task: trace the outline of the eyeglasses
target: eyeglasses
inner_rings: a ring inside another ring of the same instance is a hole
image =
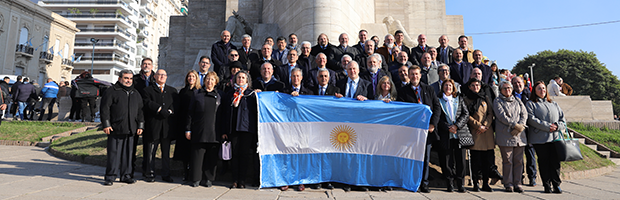
[[[237,54],[232,54],[230,55],[236,57],[240,55]]]
[[[441,72],[448,72],[450,70],[443,69],[441,69],[437,71]]]

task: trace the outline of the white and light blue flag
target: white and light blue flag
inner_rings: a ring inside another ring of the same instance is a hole
[[[387,186],[404,188],[416,192],[422,177],[425,147],[429,122],[432,113],[427,105],[399,102],[386,103],[382,101],[360,101],[344,98],[304,95],[293,97],[287,94],[272,92],[262,92],[258,94],[259,108],[259,123],[258,128],[261,182],[261,187],[275,187],[288,185],[311,184],[326,182],[336,182],[361,186],[383,187]]]

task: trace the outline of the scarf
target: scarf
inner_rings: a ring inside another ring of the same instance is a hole
[[[455,109],[453,105],[454,98],[450,95],[445,95],[447,94],[443,93],[443,99],[446,103],[446,112],[451,122],[454,122],[455,120],[455,115],[454,111]]]
[[[464,93],[468,98],[473,100],[474,102],[473,104],[468,106],[468,110],[470,113],[471,114],[476,113],[482,104],[483,101],[486,101],[486,97],[487,93],[486,95],[481,85],[481,88],[479,92],[477,93],[473,91],[467,87],[462,87],[462,91],[464,88]],[[488,104],[486,105],[490,105],[490,103],[489,102],[485,102]]]
[[[235,83],[234,86],[235,92],[233,98],[233,105],[234,107],[238,107],[241,97],[243,97],[243,94],[244,92],[247,88],[248,84],[247,84],[240,86],[239,85]]]

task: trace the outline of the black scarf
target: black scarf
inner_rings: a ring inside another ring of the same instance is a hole
[[[477,93],[469,89],[468,85],[467,83],[466,87],[462,87],[462,89],[467,98],[471,99],[475,102],[472,105],[468,106],[468,111],[469,109],[470,114],[476,113],[481,105],[483,101],[486,101],[486,94],[482,88],[482,86],[479,92]],[[488,101],[486,105],[490,105]]]
[[[122,89],[126,92],[130,91],[134,89],[133,84],[130,86],[129,87],[125,86],[121,83],[119,82],[121,81],[117,81],[116,86]]]

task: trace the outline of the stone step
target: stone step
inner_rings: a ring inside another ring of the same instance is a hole
[[[609,151],[598,151],[599,154],[603,155],[604,158],[610,158],[611,152]]]
[[[620,158],[609,158],[609,160],[610,160],[616,164],[616,165],[620,165]]]
[[[581,144],[585,144],[586,140],[585,138],[577,138]]]
[[[586,144],[584,145],[594,150],[597,150],[597,145],[595,144]]]

